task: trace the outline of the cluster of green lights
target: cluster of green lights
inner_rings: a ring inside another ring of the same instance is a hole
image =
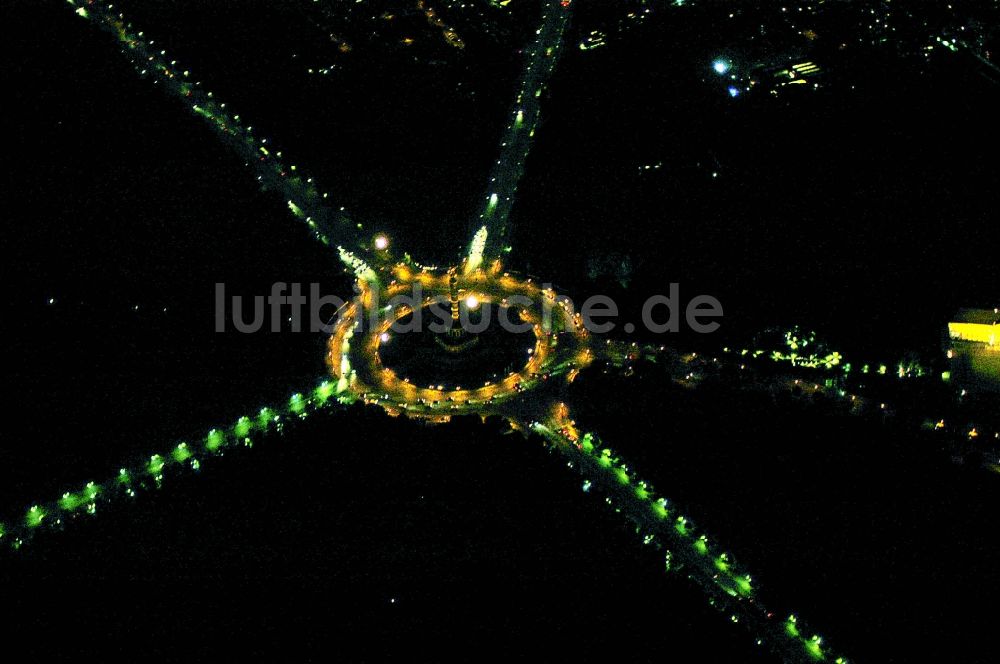
[[[84,507],[93,512],[96,508],[96,500],[100,492],[100,488],[93,482],[88,482],[84,488],[78,492],[65,492],[58,502],[59,508],[65,512],[72,512]],[[30,520],[30,509],[29,511],[29,522]]]
[[[783,341],[780,348],[752,348],[733,349],[725,346],[721,351],[736,358],[741,362],[756,360],[762,357],[776,363],[786,363],[797,368],[815,369],[847,376],[855,372],[854,366],[840,352],[826,349],[817,341],[815,332],[803,332],[796,327],[783,332]],[[607,340],[604,352],[605,358],[616,366],[623,367],[640,357],[655,362],[658,355],[669,349],[665,347]],[[881,363],[863,364],[856,372],[862,375],[890,375],[889,366],[895,367],[891,374],[900,378],[917,378],[931,375],[929,369],[915,360],[903,360],[895,363]]]
[[[737,350],[725,347],[721,354],[731,356],[742,370],[759,358],[774,362],[788,362],[797,368],[818,369],[824,374],[822,386],[796,379],[795,383],[817,393],[821,392],[838,397],[850,406],[850,414],[860,415],[873,411],[890,415],[895,413],[888,403],[866,399],[859,394],[848,392],[845,382],[852,372],[852,363],[843,362],[843,356],[838,352],[824,353],[822,357],[798,355],[794,352],[741,349]],[[656,363],[663,352],[674,353],[673,349],[627,342],[607,340],[603,352],[604,358],[611,364],[620,368],[628,368],[631,362],[640,359]],[[924,417],[922,427],[959,439],[967,440],[1000,441],[1000,431],[981,430],[975,421],[946,422],[942,417]],[[913,360],[903,360],[895,364],[895,370],[891,372],[888,363],[863,364],[855,374],[859,376],[885,376],[902,380],[927,378],[932,375],[928,368]],[[785,333],[786,345],[800,348],[815,345],[815,332],[804,335],[796,328]],[[699,372],[687,372],[683,382],[690,384],[700,377]],[[717,369],[723,365],[718,358],[710,357],[711,361]],[[964,390],[955,395],[960,398],[966,395]],[[943,377],[947,380],[950,372],[944,372]],[[697,356],[692,354],[685,357],[693,359]]]
[[[802,334],[796,327],[784,333],[784,347],[778,350],[756,349],[733,349],[725,346],[721,353],[734,359],[740,369],[745,369],[758,359],[778,363],[786,363],[797,369],[817,370],[824,375],[822,389],[819,384],[815,384],[816,391],[828,391],[827,388],[836,388],[832,393],[851,404],[851,413],[861,414],[867,411],[867,400],[856,394],[849,393],[844,383],[853,373],[858,376],[890,376],[900,379],[923,378],[931,375],[930,370],[915,360],[904,360],[896,363],[894,372],[889,370],[890,365],[885,363],[863,364],[857,372],[840,352],[823,350],[806,354],[800,351],[821,346],[816,342],[815,333]],[[604,358],[612,365],[621,368],[629,368],[632,362],[641,359],[655,363],[663,352],[675,353],[674,349],[608,340],[603,350]],[[701,372],[685,369],[686,373],[682,381],[686,384],[696,383],[701,376]],[[887,403],[877,403],[878,410],[884,413],[892,412]],[[710,362],[717,368],[723,365],[717,357],[709,357]],[[683,357],[686,363],[697,358],[697,353]],[[967,431],[975,425],[971,424],[962,431]]]
[[[379,283],[378,276],[369,264],[352,252],[341,246],[337,246],[338,254],[342,261],[355,275],[357,279],[373,286],[377,286]]]
[[[818,346],[815,332],[804,333],[797,327],[784,332],[785,349],[770,351],[769,358],[776,362],[788,362],[793,366],[829,370],[837,368],[846,375],[852,372],[852,364],[844,361],[844,357],[840,352],[820,350],[806,354],[802,353],[808,348],[814,348]],[[900,378],[921,377],[929,374],[929,369],[914,361],[901,361],[895,364],[896,368],[895,375]],[[873,364],[875,365],[864,364],[859,371],[863,374],[875,373],[887,376],[889,364]],[[739,354],[744,355],[752,354],[755,359],[767,351],[742,349]]]
[[[198,445],[180,441],[164,452],[152,454],[143,461],[128,467],[122,467],[113,478],[102,484],[90,480],[79,490],[64,492],[60,498],[49,503],[35,504],[25,511],[21,523],[0,524],[0,541],[7,542],[15,549],[19,549],[29,537],[46,527],[58,528],[79,514],[96,514],[99,503],[123,496],[131,498],[136,496],[138,490],[162,487],[166,472],[172,468],[197,471],[206,457],[223,455],[227,448],[239,446],[252,447],[254,437],[282,429],[286,421],[305,418],[311,413],[327,407],[333,403],[344,404],[353,403],[354,397],[327,379],[306,394],[294,393],[283,408],[264,407],[253,416],[241,416],[232,426],[222,429],[214,428],[207,432]]]
[[[797,626],[794,632],[776,622],[758,598],[751,576],[736,565],[727,553],[716,549],[705,534],[699,533],[687,517],[676,512],[665,498],[657,497],[651,486],[638,479],[611,449],[603,446],[594,434],[587,433],[578,438],[571,436],[555,422],[546,424],[535,422],[530,428],[549,442],[553,448],[565,454],[586,478],[584,489],[588,493],[595,484],[604,488],[607,502],[631,519],[647,544],[656,544],[665,550],[665,566],[669,571],[680,561],[688,573],[708,594],[712,605],[729,612],[733,622],[746,624],[758,636],[757,643],[768,645],[779,654],[791,660],[846,662],[843,658],[832,655],[818,635],[802,639]]]
[[[786,620],[784,624],[784,629],[787,636],[799,642],[804,650],[811,658],[817,661],[829,661],[824,652],[822,645],[822,637],[818,635],[813,635],[809,637],[804,637],[799,630],[798,619],[793,613]],[[838,657],[832,659],[834,664],[847,664],[847,660],[843,657]]]

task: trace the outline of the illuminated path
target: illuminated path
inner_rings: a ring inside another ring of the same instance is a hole
[[[215,133],[244,160],[262,187],[281,193],[294,216],[306,224],[313,236],[326,246],[345,245],[355,249],[361,245],[362,225],[352,221],[342,207],[335,208],[327,192],[321,192],[313,178],[302,174],[296,164],[284,162],[282,151],[266,138],[255,136],[252,126],[244,124],[243,118],[206,88],[175,60],[171,58],[141,31],[134,28],[123,15],[113,11],[113,4],[97,0],[69,0],[80,16],[91,20],[102,29],[114,35],[140,75],[151,78],[157,85],[179,99],[193,113],[204,119]]]
[[[603,446],[594,434],[579,435],[565,406],[558,406],[549,422],[531,422],[530,428],[564,456],[585,478],[584,491],[597,490],[605,494],[608,504],[635,524],[644,544],[654,546],[663,551],[665,567],[668,571],[677,567],[704,590],[713,606],[728,615],[732,623],[744,625],[755,637],[758,645],[765,646],[787,662],[807,662],[828,661],[840,664],[847,661],[831,653],[819,635],[809,632],[795,614],[776,615],[757,600],[754,581],[748,573],[738,568],[728,555],[704,534],[697,531],[686,516],[678,513],[668,500],[656,495],[651,486],[636,477],[611,449]]]
[[[456,414],[499,415],[524,432],[533,432],[562,454],[587,478],[584,488],[602,490],[612,507],[635,523],[645,543],[663,548],[667,570],[682,564],[686,573],[732,621],[747,626],[759,643],[791,662],[844,662],[792,614],[775,615],[759,603],[753,580],[704,534],[695,532],[689,521],[641,480],[592,434],[579,435],[563,398],[564,387],[595,359],[596,350],[580,319],[553,292],[503,270],[500,260],[504,247],[507,219],[538,115],[542,87],[554,66],[572,6],[568,0],[546,1],[537,40],[529,49],[527,67],[491,181],[492,187],[464,262],[450,270],[392,260],[388,239],[378,235],[369,247],[361,241],[360,227],[326,203],[324,195],[264,140],[255,138],[241,120],[179,67],[104,2],[69,0],[79,14],[114,34],[141,73],[147,74],[183,101],[246,159],[263,185],[283,193],[291,210],[321,242],[338,250],[339,257],[358,280],[360,294],[342,309],[327,349],[331,377],[306,393],[296,394],[279,407],[267,407],[189,441],[183,441],[121,468],[103,482],[86,482],[54,500],[29,506],[17,522],[0,524],[0,540],[18,550],[31,535],[96,513],[101,502],[134,497],[139,490],[158,488],[173,469],[197,471],[204,459],[240,445],[252,445],[255,439],[319,410],[364,399],[391,414],[444,422]],[[380,345],[393,322],[453,291],[452,274],[466,303],[517,304],[521,320],[529,325],[536,341],[523,367],[492,384],[446,389],[441,385],[415,386],[380,363]],[[411,295],[419,284],[421,302],[399,307],[385,306],[394,296]],[[628,358],[632,351],[608,343],[600,352],[603,359]]]
[[[252,447],[255,441],[273,433],[280,433],[287,425],[321,410],[341,407],[354,401],[351,395],[337,392],[336,384],[324,379],[310,391],[292,394],[286,403],[265,407],[241,417],[227,425],[212,429],[199,436],[176,442],[145,457],[132,460],[103,480],[81,482],[79,486],[65,492],[57,499],[33,504],[25,510],[20,522],[0,523],[0,542],[16,550],[40,532],[61,530],[71,522],[97,514],[100,507],[116,501],[133,499],[140,493],[161,488],[166,478],[181,472],[198,472],[206,459],[221,456],[237,447]]]
[[[526,59],[524,74],[519,83],[513,107],[508,116],[498,157],[493,166],[482,211],[474,225],[473,238],[469,248],[466,270],[470,271],[499,258],[508,251],[508,220],[517,188],[540,116],[541,97],[546,82],[554,70],[563,46],[563,38],[571,13],[571,4],[565,0],[547,0],[543,5],[543,15],[536,39],[525,51]]]

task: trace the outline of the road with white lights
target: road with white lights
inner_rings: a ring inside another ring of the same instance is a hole
[[[550,1],[543,4],[543,14],[536,40],[524,50],[525,68],[517,89],[513,106],[508,116],[498,156],[491,171],[483,208],[472,229],[474,238],[469,250],[468,266],[475,268],[482,262],[488,263],[499,258],[508,251],[508,220],[513,205],[518,184],[523,174],[526,160],[540,119],[541,98],[547,82],[555,68],[563,48],[564,38],[571,14],[571,4],[565,0]],[[475,234],[478,229],[485,229],[485,242],[477,245]]]

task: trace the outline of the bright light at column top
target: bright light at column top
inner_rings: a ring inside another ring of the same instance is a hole
[[[478,298],[474,295],[469,295],[466,299],[465,303],[469,310],[474,310],[479,306],[479,302]]]
[[[389,243],[388,238],[384,235],[379,235],[375,238],[374,242],[376,249],[380,250],[384,250],[388,247]]]
[[[721,75],[726,73],[730,68],[729,63],[723,60],[716,60],[713,64],[713,68],[715,72]]]

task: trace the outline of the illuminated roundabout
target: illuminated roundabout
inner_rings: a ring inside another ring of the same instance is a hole
[[[608,363],[640,352],[633,344],[593,344],[580,316],[551,289],[503,270],[499,257],[509,252],[507,220],[539,116],[540,98],[560,52],[572,5],[571,0],[545,0],[535,40],[525,51],[525,67],[468,254],[456,268],[442,269],[392,259],[387,236],[360,240],[361,226],[331,204],[312,179],[299,174],[295,165],[281,162],[281,152],[247,125],[123,16],[114,6],[102,0],[68,0],[75,11],[115,37],[141,74],[150,76],[197,114],[252,168],[262,186],[282,193],[291,211],[323,245],[335,249],[360,286],[358,296],[341,308],[328,343],[327,362],[332,375],[307,392],[293,394],[286,404],[264,408],[207,434],[122,466],[113,477],[64,493],[61,499],[33,504],[18,520],[0,524],[0,541],[17,550],[38,531],[62,529],[67,523],[96,513],[98,504],[159,487],[174,472],[198,470],[203,460],[252,443],[316,412],[346,407],[359,400],[383,408],[387,413],[442,423],[457,415],[502,416],[516,428],[535,434],[584,476],[583,490],[603,492],[605,501],[633,523],[643,542],[658,551],[667,570],[680,569],[705,592],[711,604],[753,634],[756,643],[790,662],[846,663],[794,613],[768,610],[759,597],[755,580],[669,501],[658,494],[593,433],[578,432],[564,398],[567,385],[600,354]],[[407,371],[406,362],[387,361],[386,347],[396,327],[413,315],[447,302],[454,322],[461,311],[487,307],[515,315],[534,345],[527,349],[522,339],[444,333],[426,347],[423,377]],[[483,380],[478,349],[517,340],[527,357],[515,353],[509,371],[506,356],[493,367],[495,378]],[[473,373],[480,377],[474,385],[467,380]]]
[[[452,416],[469,414],[505,416],[514,423],[546,419],[558,399],[560,390],[592,362],[591,338],[580,317],[562,297],[530,280],[502,271],[498,260],[488,268],[468,271],[421,268],[402,263],[386,265],[379,270],[390,282],[383,287],[380,280],[359,279],[360,294],[341,310],[328,346],[327,362],[341,392],[347,390],[367,403],[379,405],[392,415],[402,414],[435,422],[447,422]],[[534,342],[522,367],[480,385],[458,386],[451,376],[438,376],[425,385],[400,375],[383,357],[383,345],[418,306],[428,312],[436,305],[457,301],[467,310],[489,305],[513,313],[508,322],[534,334]],[[548,399],[537,398],[539,391],[548,395]]]

